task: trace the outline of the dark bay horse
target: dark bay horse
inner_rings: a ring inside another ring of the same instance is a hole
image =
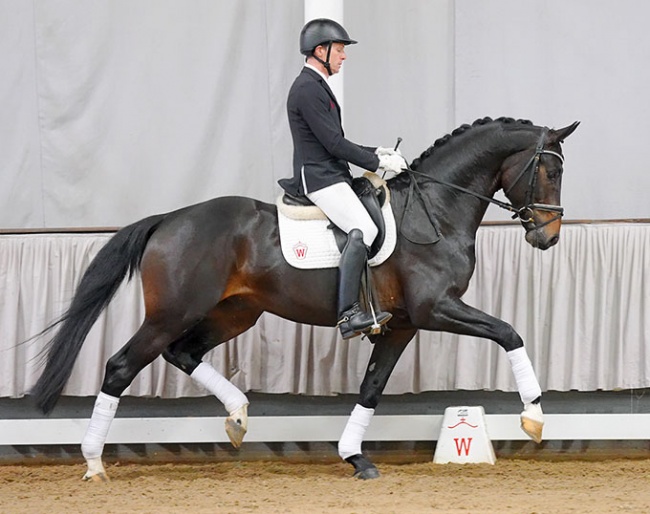
[[[165,214],[152,216],[121,229],[99,252],[83,276],[67,312],[51,328],[62,322],[60,329],[46,347],[46,365],[32,393],[45,413],[53,409],[66,383],[89,330],[127,275],[141,271],[146,317],[136,334],[107,362],[105,376],[82,448],[88,464],[87,479],[107,479],[100,457],[119,397],[140,371],[160,355],[213,392],[230,412],[225,425],[233,444],[239,447],[247,427],[246,397],[201,359],[208,351],[251,328],[265,311],[296,322],[324,326],[336,325],[336,269],[300,270],[287,265],[280,248],[276,206],[243,197],[222,197]],[[508,353],[523,405],[522,428],[533,439],[540,442],[543,422],[540,398],[542,393],[520,337],[509,324],[465,304],[462,300],[475,266],[475,237],[490,200],[518,215],[531,246],[544,250],[558,243],[561,221],[560,193],[563,161],[561,143],[576,129],[578,122],[556,131],[521,120],[486,118],[463,126],[433,144],[404,172],[387,181],[399,232],[394,254],[373,271],[377,300],[393,316],[385,333],[370,336],[374,346],[356,405],[339,444],[339,455],[354,466],[356,476],[369,479],[378,476],[377,468],[360,452],[363,436],[398,358],[419,329],[441,331],[492,339]],[[416,244],[403,235],[403,228],[431,226],[434,222],[440,239],[434,244]],[[491,198],[502,188],[511,205]],[[304,295],[305,284],[320,294]],[[415,202],[422,207],[414,210],[409,202]]]

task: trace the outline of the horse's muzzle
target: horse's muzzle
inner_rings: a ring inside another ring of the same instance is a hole
[[[557,224],[555,223],[537,228],[532,228],[526,232],[525,238],[528,243],[535,248],[542,250],[546,250],[559,242],[559,223],[557,223],[558,227],[557,230],[551,229]]]

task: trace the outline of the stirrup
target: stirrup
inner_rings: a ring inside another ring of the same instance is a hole
[[[361,309],[360,304],[357,302],[348,309],[344,311],[337,324],[340,330],[343,339],[349,339],[362,334],[367,334],[376,335],[382,332],[382,326],[388,322],[392,318],[392,314],[385,312],[376,312],[372,309],[372,314],[367,313]]]
[[[384,312],[380,311],[379,313],[376,312],[371,301],[370,303],[370,314],[372,317],[374,322],[370,329],[369,333],[372,335],[377,335],[382,333],[382,326],[388,322],[392,317],[392,313]]]

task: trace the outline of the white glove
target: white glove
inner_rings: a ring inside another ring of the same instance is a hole
[[[396,150],[392,148],[381,147],[377,147],[375,151],[375,154],[379,156],[386,155],[392,155],[396,154],[401,156],[402,155],[400,150],[398,149]]]
[[[402,156],[397,153],[394,153],[389,155],[379,155],[379,169],[385,172],[392,172],[398,174],[408,167],[406,160]]]

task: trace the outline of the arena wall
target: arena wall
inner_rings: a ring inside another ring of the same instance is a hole
[[[36,378],[43,338],[24,343],[64,310],[85,267],[108,238],[113,227],[213,197],[235,194],[271,201],[280,193],[276,181],[290,173],[292,148],[285,111],[286,94],[303,61],[297,50],[297,34],[304,21],[303,0],[264,0],[158,3],[146,1],[50,2],[0,2],[0,51],[4,64],[0,80],[0,285],[0,379],[1,421],[20,411],[26,420],[34,417],[27,395]],[[442,135],[484,116],[524,118],[556,128],[580,120],[582,124],[565,146],[563,201],[567,216],[560,244],[544,254],[526,246],[519,226],[505,223],[506,214],[491,208],[477,238],[477,268],[465,301],[509,322],[521,333],[546,394],[562,393],[575,410],[578,399],[604,391],[616,396],[611,414],[646,414],[630,406],[631,399],[642,396],[650,380],[649,262],[650,236],[647,194],[650,184],[644,151],[648,137],[650,70],[644,65],[650,37],[645,25],[650,6],[646,1],[547,0],[543,2],[450,0],[413,2],[397,0],[357,0],[344,3],[344,24],[359,43],[350,49],[340,87],[345,96],[345,134],[358,143],[390,146],[400,135],[404,154],[412,160]],[[333,328],[299,326],[266,314],[254,328],[210,354],[211,363],[243,390],[289,398],[324,398],[356,394],[371,348],[366,340],[340,344]],[[490,401],[477,393],[511,394],[515,387],[504,354],[491,342],[442,334],[420,333],[405,352],[387,388],[388,397],[470,391],[467,401]],[[90,398],[98,392],[105,362],[134,332],[143,316],[138,280],[124,287],[93,329],[65,392],[66,398]],[[171,402],[204,396],[187,378],[158,359],[135,380],[126,395],[139,401],[156,396]]]

